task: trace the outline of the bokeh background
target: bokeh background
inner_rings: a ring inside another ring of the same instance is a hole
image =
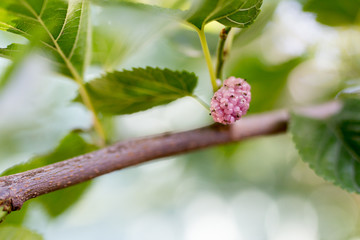
[[[255,138],[247,141],[154,161],[140,166],[115,172],[95,179],[80,198],[59,216],[53,218],[42,205],[33,201],[26,203],[23,210],[9,215],[5,224],[19,223],[51,240],[69,239],[180,240],[242,240],[318,240],[360,240],[360,199],[358,195],[349,193],[321,179],[300,159],[289,133],[276,136]],[[253,99],[249,114],[275,109],[320,103],[347,94],[357,94],[359,90],[360,72],[360,13],[353,19],[353,4],[360,4],[355,0],[326,0],[333,9],[326,9],[327,14],[314,14],[303,9],[316,10],[318,0],[299,1],[291,0],[264,0],[261,15],[249,29],[234,30],[232,50],[225,66],[225,75],[246,78],[251,85]],[[65,135],[73,129],[88,129],[91,124],[91,116],[81,104],[72,102],[77,90],[76,84],[60,76],[54,76],[45,62],[33,55],[28,55],[0,95],[0,171],[54,149]],[[211,87],[199,40],[195,32],[170,18],[130,6],[113,7],[93,4],[91,9],[93,28],[93,63],[85,77],[90,80],[106,71],[149,66],[192,71],[200,77],[196,93],[209,103],[211,96]],[[193,99],[185,98],[169,104],[131,115],[120,116],[106,122],[113,141],[201,127],[212,122],[206,110]],[[165,7],[186,9],[190,2],[183,0],[144,0],[136,1]],[[210,49],[215,52],[221,24],[213,23],[206,28]],[[10,33],[0,32],[0,47],[25,40]],[[11,61],[0,58],[0,71],[4,74]],[[65,195],[58,205],[60,209],[67,200]]]

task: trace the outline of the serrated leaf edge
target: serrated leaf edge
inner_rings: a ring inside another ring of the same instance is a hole
[[[292,134],[292,130],[295,126],[292,120],[293,116],[297,116],[304,117],[304,116],[299,115],[294,112],[290,112],[290,117],[289,132],[293,143],[298,154],[302,161],[309,165],[310,169],[314,171],[315,172],[317,176],[330,183],[341,188],[341,189],[345,190],[350,193],[360,193],[360,187],[356,182],[354,179],[354,175],[352,175],[352,179],[354,184],[358,190],[341,185],[333,179],[327,176],[323,175],[321,171],[319,171],[317,167],[316,169],[315,163],[309,162],[311,161],[306,160],[300,152],[298,145],[294,139],[295,136]],[[313,118],[308,118],[311,119]]]

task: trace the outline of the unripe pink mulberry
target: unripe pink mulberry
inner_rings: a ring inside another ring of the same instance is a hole
[[[231,124],[238,120],[247,113],[251,99],[250,85],[243,79],[239,78],[231,77],[224,81],[223,86],[219,90],[215,92],[211,100],[211,108],[210,106],[211,113],[210,113],[216,123],[217,122],[224,124]]]

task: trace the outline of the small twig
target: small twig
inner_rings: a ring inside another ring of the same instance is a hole
[[[32,170],[8,176],[0,177],[0,208],[3,207],[4,211],[8,212],[20,209],[25,201],[38,196],[74,185],[113,171],[137,165],[154,159],[183,153],[216,145],[228,143],[258,136],[268,135],[285,132],[289,119],[289,112],[285,110],[276,111],[254,115],[241,119],[238,123],[228,126],[217,124],[202,128],[184,132],[174,133],[134,140],[120,142],[108,147],[83,155],[67,160]],[[318,106],[314,106],[300,109],[299,112],[309,116],[313,116],[319,118],[325,118],[330,116],[340,110],[341,106],[340,102],[332,102]]]
[[[222,72],[225,59],[226,59],[227,51],[228,50],[224,49],[226,40],[231,29],[231,27],[226,27],[221,30],[219,37],[220,37],[219,40],[217,51],[217,55],[216,72],[216,78],[222,80]]]

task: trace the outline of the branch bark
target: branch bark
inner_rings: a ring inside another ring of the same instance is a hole
[[[248,138],[285,132],[289,121],[289,112],[285,110],[280,110],[271,112],[249,116],[244,118],[235,124],[228,126],[216,124],[202,128],[184,132],[174,133],[134,140],[123,141],[96,151],[57,163],[24,172],[8,176],[0,177],[0,208],[8,212],[20,209],[25,201],[38,196],[74,185],[113,171],[140,164],[155,159],[187,152],[212,146],[243,140]],[[325,118],[332,115],[341,109],[341,105],[339,102],[332,102],[321,105],[297,109],[296,111],[304,115],[319,118]]]

